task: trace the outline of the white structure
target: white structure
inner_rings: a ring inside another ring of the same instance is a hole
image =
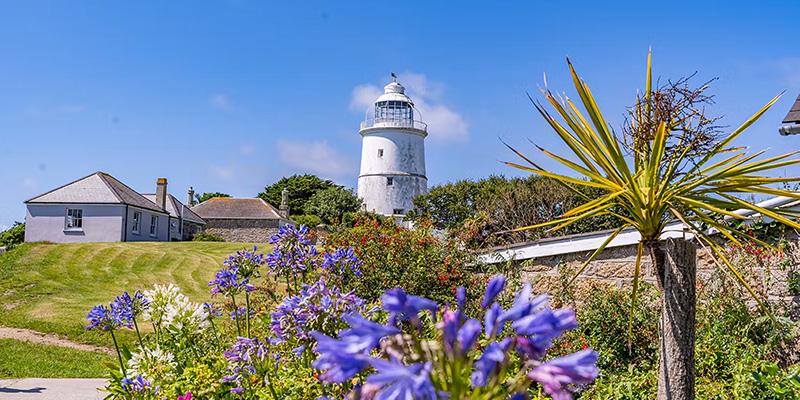
[[[366,120],[361,124],[362,148],[361,166],[357,191],[358,196],[365,201],[365,210],[388,216],[402,217],[413,208],[412,200],[416,195],[427,193],[427,180],[425,166],[424,139],[427,135],[427,127],[425,123],[414,119],[417,112],[411,99],[404,94],[405,88],[395,81],[384,87],[386,92],[375,101],[374,110],[368,110]]]

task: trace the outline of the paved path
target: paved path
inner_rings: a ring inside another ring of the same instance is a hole
[[[34,378],[26,378],[24,379],[16,379],[0,380],[0,399],[5,400],[101,400],[109,393],[99,391],[98,388],[105,387],[105,379],[56,379]]]

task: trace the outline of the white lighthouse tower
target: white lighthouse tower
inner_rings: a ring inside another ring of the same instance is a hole
[[[415,119],[417,112],[411,99],[404,94],[405,88],[395,81],[385,86],[385,93],[374,102],[374,109],[368,110],[366,120],[361,124],[362,148],[361,167],[358,182],[357,195],[365,200],[365,210],[388,216],[402,217],[413,208],[412,199],[416,196],[427,192],[427,181],[425,164],[424,140],[427,135],[427,124]]]

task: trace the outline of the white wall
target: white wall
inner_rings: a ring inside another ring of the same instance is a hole
[[[358,196],[364,199],[367,211],[374,211],[386,215],[391,215],[395,209],[403,209],[405,214],[413,208],[412,199],[416,196],[427,192],[427,182],[425,166],[424,137],[422,133],[411,130],[395,129],[380,129],[372,128],[363,132],[361,166],[357,192]],[[393,177],[393,186],[387,186],[387,177]],[[379,156],[379,149],[383,149],[383,155]]]
[[[157,213],[147,210],[129,206],[126,221],[126,232],[122,240],[131,242],[144,241],[169,241],[169,217],[167,214]],[[140,229],[138,234],[133,232],[133,220],[134,212],[140,212],[142,217]],[[150,235],[151,215],[156,215],[158,219],[157,228],[157,235],[154,237]]]
[[[27,204],[25,242],[42,241],[47,241],[59,243],[86,242],[116,242],[122,239],[122,222],[125,209],[124,205],[53,204]],[[69,208],[82,208],[82,228],[78,230],[65,230],[66,210]]]

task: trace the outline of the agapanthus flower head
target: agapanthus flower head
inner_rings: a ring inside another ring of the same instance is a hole
[[[487,285],[483,300],[482,299],[481,308],[486,308],[493,303],[496,297],[501,293],[504,288],[505,284],[505,278],[503,275],[499,274],[490,279]]]
[[[150,302],[148,307],[142,314],[144,320],[151,320],[156,323],[161,323],[167,311],[170,304],[177,301],[185,301],[189,299],[180,292],[179,287],[169,284],[168,286],[155,284],[153,289],[144,292],[144,297]]]
[[[244,390],[242,386],[244,379],[255,376],[260,377],[266,376],[265,368],[271,368],[271,363],[264,362],[269,359],[276,361],[278,356],[270,352],[270,340],[266,339],[262,341],[256,338],[237,337],[236,341],[229,350],[223,353],[228,363],[228,371],[231,374],[223,377],[224,382],[235,382],[237,386],[231,389],[231,393],[240,393]]]
[[[334,334],[342,325],[342,316],[352,313],[364,313],[365,301],[352,292],[344,293],[336,286],[328,285],[323,276],[312,285],[303,285],[299,293],[286,297],[271,314],[270,329],[274,335],[282,340],[297,339],[301,341],[306,341],[310,339],[309,332],[322,329],[325,333]]]
[[[154,390],[151,387],[151,383],[142,376],[140,375],[132,379],[126,377],[122,379],[121,384],[124,391],[131,393],[131,392],[140,393],[150,392]],[[158,387],[154,391],[156,394],[158,391]]]
[[[431,362],[405,365],[395,360],[389,361],[373,358],[369,360],[372,366],[377,371],[366,378],[367,382],[380,386],[382,388],[376,395],[376,399],[408,399],[435,400],[438,398],[436,390],[431,381],[430,374],[432,367]]]
[[[103,305],[96,305],[87,313],[87,318],[91,323],[84,328],[87,330],[91,330],[95,328],[99,328],[105,331],[106,330],[112,329],[117,325],[112,318],[112,315],[109,309]]]
[[[338,248],[332,253],[325,253],[321,267],[335,274],[341,280],[346,282],[350,274],[356,277],[361,277],[360,262],[354,253],[353,247],[346,248]]]
[[[209,313],[205,306],[202,304],[191,302],[187,297],[183,296],[175,300],[167,305],[161,323],[162,326],[171,326],[187,334],[197,334],[201,333],[210,326]]]
[[[155,348],[140,348],[138,352],[133,353],[127,363],[128,367],[128,371],[133,377],[138,375],[151,380],[157,380],[164,383],[169,383],[175,376],[177,364],[174,359],[174,355],[167,351],[162,350],[157,344]]]
[[[388,290],[381,296],[382,304],[382,308],[386,311],[390,313],[390,320],[393,322],[399,322],[407,319],[412,321],[415,325],[419,323],[419,312],[425,310],[435,313],[438,309],[438,305],[433,301],[419,296],[411,295],[407,295],[400,287]]]
[[[234,254],[229,256],[223,263],[224,266],[233,271],[242,278],[249,279],[260,277],[260,267],[265,264],[265,257],[263,253],[257,253],[258,247],[254,246],[252,250],[246,249],[239,250]]]
[[[550,360],[536,367],[528,373],[528,378],[542,383],[544,390],[551,395],[554,400],[571,399],[571,395],[569,389],[571,385],[587,384],[593,382],[600,373],[596,365],[598,357],[597,353],[590,349],[586,349],[581,351],[565,356]]]
[[[285,225],[280,227],[278,233],[270,238],[270,243],[275,245],[272,252],[266,256],[266,264],[270,269],[270,273],[280,276],[292,276],[305,273],[317,267],[317,258],[319,254],[308,236],[308,228],[303,224],[297,229],[290,225]]]

